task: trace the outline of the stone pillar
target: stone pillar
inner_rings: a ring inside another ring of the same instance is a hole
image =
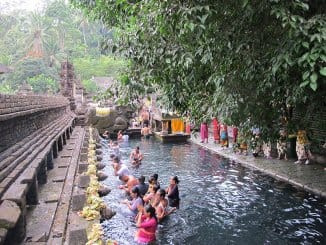
[[[60,135],[57,141],[58,143],[57,142],[58,146],[58,151],[62,151],[63,149],[62,135],[61,137]]]
[[[10,241],[10,244],[21,244],[21,243],[24,239],[26,235],[26,216],[27,212],[26,207],[26,199],[24,195],[21,199],[17,200],[11,200],[14,201],[19,207],[21,212],[15,227],[9,230],[6,239],[6,241]]]
[[[51,149],[47,155],[46,158],[47,165],[47,169],[49,170],[54,168],[53,157],[53,150],[51,147]]]
[[[52,147],[53,157],[53,158],[57,158],[58,156],[58,150],[57,141],[55,141]]]
[[[64,132],[61,137],[62,137],[63,143],[63,145],[66,145],[66,133]]]
[[[21,244],[21,243],[24,239],[26,235],[26,207],[25,210],[21,210],[22,213],[21,214],[16,225],[13,229],[9,231],[7,239],[14,244]]]
[[[66,131],[67,140],[68,139],[70,139],[70,132],[69,127]]]
[[[46,159],[43,159],[40,165],[40,168],[37,174],[37,177],[39,184],[46,184],[47,180],[47,178]]]
[[[28,205],[37,205],[38,203],[38,182],[36,178],[36,176],[33,180],[33,181],[30,186],[26,196],[26,201]]]

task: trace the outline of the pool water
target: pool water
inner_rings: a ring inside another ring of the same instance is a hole
[[[253,170],[247,169],[220,156],[191,143],[177,144],[164,144],[154,139],[135,139],[121,145],[120,149],[123,162],[129,166],[133,175],[137,177],[144,175],[147,181],[151,174],[158,173],[161,187],[166,188],[171,176],[177,175],[180,181],[179,188],[181,201],[179,210],[167,217],[158,227],[156,244],[183,244],[187,245],[238,244],[325,244],[326,230],[326,205],[325,201],[305,192],[299,191],[287,184],[280,182]],[[122,183],[113,174],[113,170],[109,160],[110,150],[103,141],[104,158],[103,162],[109,165],[103,170],[110,176],[104,183],[112,189],[111,193],[103,199],[113,209],[118,213],[111,219],[102,223],[105,233],[105,238],[118,241],[118,245],[137,244],[134,240],[135,222],[123,214],[127,206],[119,202],[127,198],[126,194],[117,187]],[[138,145],[145,156],[141,166],[136,169],[132,168],[129,159],[130,151]]]

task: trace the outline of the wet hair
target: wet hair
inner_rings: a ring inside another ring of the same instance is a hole
[[[114,162],[119,163],[120,163],[120,158],[118,156],[114,156],[113,159]]]
[[[140,150],[139,145],[138,147],[137,145],[136,150]]]
[[[146,205],[144,208],[145,212],[149,213],[150,215],[150,217],[154,217],[157,222],[156,211],[154,207],[153,207],[149,204],[150,205]]]
[[[159,186],[155,184],[154,184],[152,188],[154,192],[155,194],[159,188]]]
[[[160,189],[158,190],[160,197],[161,197],[165,198],[166,192],[164,189]]]
[[[177,176],[175,176],[171,178],[176,182],[177,185],[179,182],[179,180]]]
[[[138,198],[140,196],[140,192],[138,187],[136,186],[134,186],[131,190],[131,192],[136,194]]]
[[[114,159],[115,158],[115,154],[110,154],[110,159]]]
[[[144,183],[145,181],[145,175],[144,177],[143,175],[138,178],[138,179],[140,183]]]
[[[156,183],[156,180],[152,175],[149,179],[149,183],[152,183],[150,184],[155,183]]]
[[[156,173],[151,176],[157,181],[158,179],[158,173],[157,175]]]

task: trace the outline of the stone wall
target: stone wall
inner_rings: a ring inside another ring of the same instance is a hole
[[[54,120],[60,117],[69,110],[69,100],[61,96],[56,96],[14,95],[8,95],[0,94],[0,134],[1,138],[0,143],[0,153],[29,135],[33,132],[49,124]]]

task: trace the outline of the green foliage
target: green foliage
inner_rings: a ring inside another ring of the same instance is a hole
[[[93,80],[89,79],[87,80],[83,80],[82,83],[83,87],[85,88],[88,93],[96,93],[98,90],[98,88],[96,84]]]
[[[45,77],[44,82],[46,83],[50,81],[59,81],[59,77],[56,69],[52,67],[48,67],[46,62],[42,59],[34,58],[27,58],[29,59],[24,59],[19,62],[16,66],[13,72],[9,73],[6,80],[7,82],[13,90],[18,90],[21,85],[29,80],[36,86],[35,89],[39,92],[43,91],[43,92],[47,91],[47,88],[51,89],[51,91],[55,92],[52,86],[48,87],[48,83],[43,86],[35,84],[41,81]]]
[[[75,5],[83,9],[89,16],[103,20],[108,25],[117,27],[117,50],[131,61],[128,73],[122,77],[119,89],[119,95],[132,102],[146,93],[148,87],[155,87],[162,102],[171,110],[175,110],[182,114],[189,114],[198,121],[216,115],[224,121],[247,128],[254,126],[261,128],[263,137],[273,137],[278,130],[280,118],[285,118],[289,126],[295,123],[292,114],[293,108],[307,118],[325,107],[326,91],[325,87],[326,27],[325,23],[326,3],[322,0],[291,0],[287,1],[273,0],[266,1],[254,0],[244,0],[240,3],[235,0],[201,0],[131,1],[113,1],[71,0]]]
[[[108,56],[99,56],[101,57],[94,58],[90,57],[86,58],[77,58],[73,60],[73,62],[76,72],[80,75],[82,80],[88,80],[95,76],[102,77],[107,76],[105,77],[110,77],[117,78],[117,75],[118,77],[120,71],[126,66],[126,62],[122,59],[120,59]]]
[[[59,89],[59,85],[58,82],[51,77],[46,77],[43,73],[41,74],[27,79],[27,83],[30,85],[31,85],[33,92],[36,93],[43,94],[41,93],[53,94],[57,93]]]
[[[99,60],[98,65],[91,71],[85,74],[86,79],[97,75],[97,73],[105,75],[117,72],[120,61],[115,62],[109,62],[110,58],[100,58],[103,41],[108,45],[112,36],[111,30],[107,30],[101,21],[88,21],[79,10],[74,9],[63,0],[50,1],[42,12],[0,12],[0,63],[8,65],[14,69],[13,73],[9,74],[1,84],[7,88],[14,91],[25,81],[36,76],[43,74],[45,83],[44,85],[39,84],[37,90],[43,91],[49,85],[47,79],[52,79],[59,81],[58,75],[60,71],[60,64],[67,59],[72,60],[76,59]],[[85,71],[90,68],[86,66]],[[109,68],[104,67],[109,64]],[[98,73],[96,68],[100,68]]]
[[[10,94],[14,93],[14,92],[8,84],[4,84],[0,83],[0,93],[5,94]]]

